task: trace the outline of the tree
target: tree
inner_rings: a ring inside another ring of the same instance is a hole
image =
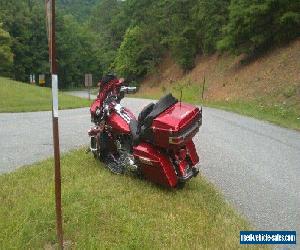
[[[27,29],[31,30],[28,45],[30,48],[30,54],[28,55],[31,59],[31,63],[30,68],[32,73],[37,74],[44,74],[50,71],[48,48],[47,34],[46,25],[45,15],[45,11],[43,6],[38,4],[32,5],[31,12],[30,23]]]
[[[119,47],[123,40],[124,35],[129,25],[129,17],[125,15],[123,8],[124,3],[120,1],[116,0],[103,0],[93,9],[89,24],[89,28],[93,33],[96,39],[97,45],[97,57],[102,67],[106,73],[111,70],[112,65],[117,53]]]
[[[246,53],[250,55],[256,55],[275,45],[283,44],[300,35],[300,1],[290,0],[142,0],[57,0],[58,5],[57,14],[57,46],[60,87],[79,86],[83,81],[83,73],[92,73],[97,77],[101,74],[115,69],[123,75],[136,79],[142,77],[157,65],[163,55],[170,53],[178,65],[185,70],[193,69],[195,56],[200,53],[205,54],[215,53],[216,49],[220,51],[229,51],[233,53]],[[29,74],[49,72],[47,37],[45,26],[45,7],[43,1],[37,0],[22,0],[14,1],[0,0],[0,19],[3,23],[2,29],[9,33],[11,38],[2,53],[11,58],[11,53],[15,56],[10,69],[10,77],[27,82]]]
[[[74,16],[77,21],[84,22],[89,19],[90,16],[94,6],[102,0],[59,0],[57,1],[58,9],[63,12],[63,15],[72,14],[70,15]]]
[[[30,57],[30,48],[29,44],[31,32],[28,28],[30,24],[30,12],[28,4],[23,0],[14,2],[8,1],[0,0],[0,4],[2,8],[1,15],[3,23],[3,27],[7,30],[12,38],[12,43],[11,48],[14,55],[12,70],[12,75],[15,79],[24,81],[28,80],[30,72],[32,73],[30,69],[31,67],[32,60]]]
[[[221,50],[230,50],[236,53],[240,53],[243,52],[252,55],[264,51],[273,45],[288,41],[300,35],[300,2],[292,0],[256,0],[252,1],[244,0],[232,0],[229,7],[229,20],[224,29],[224,37],[218,44],[218,48]]]
[[[192,13],[193,7],[197,4],[197,0],[165,0],[161,6],[163,12],[160,26],[162,26],[166,28],[162,35],[162,42],[166,47],[166,49],[170,50],[172,56],[175,60],[184,70],[188,70],[194,67],[194,61],[196,54],[197,50],[197,46],[196,29],[194,21],[192,18]]]
[[[193,7],[193,14],[194,22],[197,27],[197,32],[198,50],[199,48],[203,54],[209,54],[215,52],[217,48],[217,43],[222,37],[222,30],[223,26],[227,23],[228,19],[228,7],[231,0],[199,0],[197,4]]]
[[[72,15],[67,15],[61,16],[59,15],[57,19],[57,52],[58,68],[60,79],[60,88],[66,88],[70,87],[83,86],[84,73],[92,73],[95,77],[99,77],[102,73],[99,61],[97,55],[95,45],[95,40],[93,36],[87,29],[85,26],[80,25]]]
[[[119,49],[116,57],[114,63],[117,73],[124,77],[132,79],[136,79],[145,75],[153,66],[157,64],[157,60],[160,56],[161,49],[158,41],[154,35],[150,30],[146,30],[138,26],[135,26],[127,30],[123,41]]]
[[[2,28],[2,24],[0,22],[0,74],[3,75],[7,76],[10,73],[13,62],[13,54],[10,47],[11,45],[11,39],[9,33]]]

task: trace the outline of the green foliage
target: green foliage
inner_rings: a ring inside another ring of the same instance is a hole
[[[197,29],[197,33],[198,45],[200,48],[202,53],[208,54],[216,51],[217,43],[222,37],[222,27],[227,23],[228,15],[228,7],[231,0],[211,0],[209,1],[199,1],[197,5],[195,5],[193,14],[194,16],[194,20],[195,24],[198,28]]]
[[[164,54],[170,53],[175,61],[185,70],[193,68],[196,55],[213,53],[217,50],[254,55],[278,44],[286,43],[300,35],[300,1],[287,0],[163,0],[57,0],[57,44],[60,87],[66,88],[80,86],[83,82],[84,73],[92,73],[95,80],[103,73],[114,70],[133,80],[137,80],[153,70]],[[1,74],[7,74],[16,79],[28,82],[29,74],[49,73],[48,48],[45,23],[45,9],[43,1],[35,0],[22,0],[14,1],[0,0],[0,19],[3,23],[2,29],[9,33],[11,37],[1,51],[2,55],[7,57],[8,65],[2,66]],[[13,63],[10,54],[14,54]]]
[[[142,29],[138,26],[136,26],[127,30],[123,41],[119,49],[114,63],[116,71],[121,75],[127,78],[137,78],[145,75],[157,62],[157,58],[159,58],[160,47],[157,40],[151,31]]]
[[[11,40],[10,36],[8,32],[2,29],[2,25],[0,22],[0,74],[3,75],[8,75],[11,69],[11,68],[13,61],[13,55],[10,47],[11,45]]]
[[[10,76],[17,80],[29,82],[29,74],[47,74],[49,70],[48,46],[45,15],[45,8],[44,3],[36,0],[21,0],[13,3],[12,1],[0,0],[1,7],[0,18],[3,22],[3,27],[11,34],[11,48],[14,58]],[[58,7],[56,24],[57,26],[57,59],[59,71],[59,87],[64,88],[82,86],[85,73],[92,73],[95,79],[99,78],[102,73],[100,64],[97,53],[97,43],[95,34],[90,31],[85,24],[80,23],[71,15],[64,14],[68,12],[72,13],[72,6],[78,6],[79,1],[72,1],[72,2],[61,0],[60,4],[64,7],[62,11]],[[71,7],[67,12],[67,6]]]
[[[161,9],[157,18],[159,25],[156,27],[160,27],[161,38],[161,42],[165,45],[165,51],[170,50],[172,56],[177,63],[185,70],[191,69],[194,65],[194,59],[198,49],[197,42],[196,32],[194,20],[192,18],[192,12],[195,5],[197,1],[193,0],[177,0],[173,1],[168,0],[164,1],[161,1],[161,5],[157,4],[156,7]]]
[[[185,70],[187,70],[193,68],[194,64],[194,57],[196,53],[195,47],[194,46],[190,46],[189,40],[187,38],[183,37],[174,37],[174,38],[170,40],[170,46],[172,54],[173,57],[180,66]]]
[[[76,20],[83,21],[87,20],[91,14],[93,7],[98,3],[102,1],[100,0],[57,0],[57,5],[59,10],[64,12],[64,14],[70,14],[76,18]]]
[[[300,2],[292,0],[257,0],[253,1],[243,0],[232,0],[229,7],[229,20],[224,29],[224,37],[218,44],[218,48],[221,50],[230,50],[239,53],[243,52],[249,54],[257,53],[269,48],[272,45],[288,41],[300,35]]]
[[[111,70],[111,68],[117,53],[117,51],[123,39],[123,37],[128,26],[128,19],[125,15],[121,8],[122,2],[115,0],[102,0],[94,9],[92,15],[90,19],[89,26],[91,30],[95,35],[96,40],[97,44],[97,56],[102,67],[106,73]]]
[[[14,55],[14,59],[12,69],[12,76],[16,79],[23,80],[27,80],[26,76],[30,74],[30,70],[32,62],[31,56],[30,39],[33,32],[30,32],[28,28],[30,25],[30,5],[26,4],[24,0],[14,2],[10,1],[0,0],[1,11],[0,14],[0,19],[2,20],[4,29],[7,30],[12,38],[12,44],[11,48]]]
[[[64,16],[58,16],[57,23],[57,52],[58,66],[60,81],[60,88],[64,88],[73,87],[83,86],[84,82],[84,73],[92,73],[95,79],[101,75],[101,68],[98,61],[96,54],[95,39],[93,35],[84,25],[82,26],[78,23],[72,15],[66,15]]]

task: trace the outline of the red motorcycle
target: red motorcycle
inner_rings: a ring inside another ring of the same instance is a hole
[[[197,176],[199,169],[196,165],[199,161],[195,146],[192,139],[196,134],[202,124],[202,110],[190,104],[182,103],[175,98],[170,94],[163,97],[156,103],[151,103],[143,108],[137,119],[131,111],[121,105],[120,102],[126,93],[134,93],[137,88],[124,86],[124,81],[112,75],[108,75],[102,79],[99,93],[96,100],[92,104],[90,108],[91,119],[95,126],[88,131],[91,140],[90,149],[94,156],[105,163],[105,164],[113,173],[120,174],[127,172],[134,172],[155,183],[168,187],[183,187],[186,182],[193,177]]]

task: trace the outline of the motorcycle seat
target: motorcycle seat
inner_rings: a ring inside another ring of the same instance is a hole
[[[138,130],[138,121],[136,119],[132,119],[129,124],[129,126],[131,134],[132,142],[134,146],[138,145],[140,141],[140,138]]]
[[[160,99],[156,104],[152,103],[151,103],[144,107],[144,108],[141,112],[138,117],[138,120],[133,119],[130,123],[129,125],[131,132],[132,137],[133,145],[138,145],[141,139],[141,138],[147,141],[152,141],[153,137],[153,135],[151,127],[153,120],[159,115],[167,109],[179,101],[171,95],[173,94],[168,94]]]
[[[149,104],[143,108],[143,109],[140,113],[138,117],[138,130],[140,130],[140,128],[143,124],[145,119],[150,113],[153,109],[155,105],[154,103],[151,103]]]
[[[130,121],[129,126],[131,133],[133,144],[134,145],[135,145],[139,144],[140,140],[140,136],[141,128],[143,125],[144,120],[147,116],[153,109],[153,107],[156,105],[153,103],[151,103],[149,104],[143,108],[138,117],[138,120],[133,119]]]
[[[153,109],[153,107],[156,105],[153,103],[149,103],[148,105],[144,107],[142,111],[140,113],[138,117],[138,120],[139,122],[143,120]]]

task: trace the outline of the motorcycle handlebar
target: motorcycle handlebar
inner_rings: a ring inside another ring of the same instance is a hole
[[[108,94],[108,95],[104,101],[102,107],[102,118],[101,118],[102,120],[105,116],[110,114],[111,106],[110,104],[113,102],[119,102],[124,96],[124,94],[132,94],[137,92],[137,88],[135,87],[133,87],[121,86],[120,90],[121,96],[117,95],[119,96],[114,95],[112,92]]]
[[[120,90],[120,91],[125,93],[128,94],[133,94],[137,92],[137,88],[135,87],[130,87],[122,86]]]

